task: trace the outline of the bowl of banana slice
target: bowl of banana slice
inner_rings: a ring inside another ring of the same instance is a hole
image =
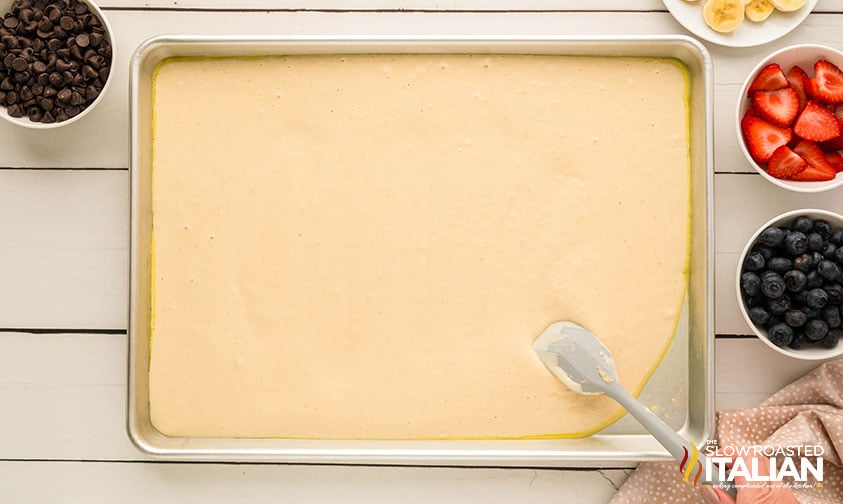
[[[665,5],[674,18],[688,30],[698,37],[717,44],[734,47],[749,47],[765,44],[784,36],[802,23],[808,16],[818,0],[662,0]]]

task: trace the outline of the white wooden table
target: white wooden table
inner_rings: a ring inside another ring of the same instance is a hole
[[[0,503],[121,502],[358,502],[604,502],[608,501],[632,469],[540,470],[520,469],[193,464],[152,461],[133,448],[125,432],[128,197],[128,60],[137,44],[156,34],[407,35],[625,35],[686,33],[658,0],[522,0],[101,0],[116,33],[116,79],[98,109],[74,125],[48,132],[34,132],[0,123]],[[843,190],[800,196],[776,188],[749,170],[737,147],[733,113],[741,81],[758,60],[781,45],[813,41],[843,48],[843,1],[821,0],[805,23],[783,39],[758,48],[733,49],[707,44],[714,62],[716,294],[716,404],[718,409],[752,406],[814,366],[781,357],[753,338],[739,314],[733,287],[738,252],[755,227],[784,210],[815,206],[843,213]]]

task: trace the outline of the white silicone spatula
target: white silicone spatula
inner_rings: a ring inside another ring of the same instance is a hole
[[[542,362],[553,374],[575,392],[582,394],[604,394],[612,398],[625,408],[635,419],[657,439],[680,464],[680,470],[685,480],[691,484],[706,484],[720,487],[734,496],[736,491],[731,483],[719,481],[717,471],[710,471],[712,479],[707,481],[704,469],[707,465],[706,458],[693,443],[685,439],[640,403],[619,383],[615,363],[609,350],[588,330],[574,322],[562,321],[551,324],[533,343],[533,347]]]

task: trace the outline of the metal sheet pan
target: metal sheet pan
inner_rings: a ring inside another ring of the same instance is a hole
[[[639,398],[689,440],[701,445],[713,429],[713,301],[712,184],[711,62],[705,47],[687,36],[650,37],[577,38],[553,37],[347,38],[303,37],[240,38],[158,37],[141,44],[131,60],[131,205],[128,391],[128,434],[139,449],[150,455],[178,460],[265,461],[296,463],[334,463],[551,467],[555,466],[610,467],[641,461],[670,458],[657,442],[627,416],[596,435],[575,439],[460,441],[408,441],[182,438],[168,437],[156,431],[149,418],[148,385],[150,300],[149,249],[152,221],[151,194],[152,88],[153,72],[157,64],[168,57],[255,56],[295,54],[410,53],[533,54],[677,58],[686,65],[690,75],[691,159],[692,168],[691,255],[688,293],[675,341]]]

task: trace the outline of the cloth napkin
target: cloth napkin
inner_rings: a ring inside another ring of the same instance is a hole
[[[777,448],[791,446],[821,446],[823,450],[823,480],[820,485],[799,485],[791,490],[801,503],[832,504],[843,504],[843,381],[843,359],[823,364],[805,376],[784,388],[756,407],[717,413],[717,446],[743,447],[760,446]],[[656,503],[703,503],[698,490],[683,482],[676,462],[644,462],[634,471],[613,498],[609,504]]]

